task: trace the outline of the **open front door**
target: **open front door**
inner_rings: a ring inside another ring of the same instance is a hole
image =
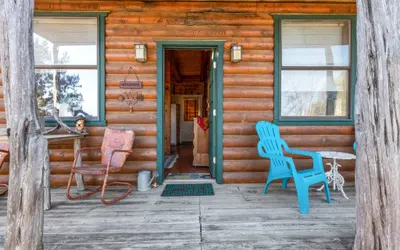
[[[217,161],[216,157],[217,147],[216,148],[217,142],[217,124],[216,120],[217,116],[217,108],[216,87],[217,81],[216,82],[217,71],[216,73],[217,67],[217,52],[213,49],[212,55],[210,76],[209,93],[210,93],[209,100],[210,107],[209,114],[209,164],[212,175],[215,179],[216,175],[216,167]]]

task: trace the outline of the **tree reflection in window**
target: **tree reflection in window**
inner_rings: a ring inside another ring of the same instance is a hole
[[[74,74],[68,75],[66,71],[59,71],[55,72],[57,80],[60,86],[59,93],[59,103],[66,104],[68,105],[68,111],[75,116],[74,113],[78,110],[82,110],[83,97],[79,90],[83,87],[80,83],[80,79],[79,75]],[[53,72],[44,72],[36,73],[37,93],[37,97],[40,115],[45,116],[53,116],[53,89],[54,69]]]

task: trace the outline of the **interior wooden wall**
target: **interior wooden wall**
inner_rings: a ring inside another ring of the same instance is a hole
[[[273,20],[270,13],[308,13],[313,14],[356,13],[355,3],[314,3],[280,3],[276,1],[272,3],[250,2],[235,3],[227,2],[178,2],[102,1],[74,1],[36,0],[34,9],[45,11],[110,11],[106,21],[106,113],[107,125],[111,127],[121,127],[134,129],[137,136],[134,145],[134,153],[129,157],[129,161],[121,173],[110,178],[136,182],[136,171],[140,169],[156,170],[156,40],[168,39],[175,40],[226,40],[224,59],[224,122],[223,177],[225,183],[242,182],[264,182],[267,175],[268,165],[266,161],[259,158],[256,150],[257,140],[254,124],[259,120],[273,121]],[[351,146],[354,139],[354,128],[350,126],[346,127],[315,127],[293,126],[282,128],[282,135],[291,147],[313,150],[337,150],[347,152],[352,152]],[[135,106],[134,112],[130,113],[129,108],[118,101],[117,97],[123,90],[118,87],[119,81],[123,79],[130,66],[134,68],[143,82],[144,101]],[[52,185],[65,185],[73,159],[72,143],[51,144]],[[82,141],[83,146],[100,146],[105,127],[92,127],[88,129],[90,136]],[[143,64],[135,62],[134,43],[148,43],[148,62]],[[231,63],[229,49],[232,43],[243,44],[243,60],[239,63]],[[347,180],[354,180],[354,161],[344,161],[342,171]],[[0,172],[0,183],[7,182],[8,164]],[[0,101],[0,123],[5,125],[4,104]],[[299,168],[311,164],[308,159],[295,159]],[[83,160],[99,160],[99,154],[91,155],[84,154]],[[86,178],[87,183],[99,183],[96,178]],[[1,88],[0,99],[4,98]]]

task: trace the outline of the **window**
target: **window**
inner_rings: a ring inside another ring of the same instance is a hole
[[[184,121],[193,121],[194,119],[195,118],[199,116],[199,99],[195,99],[185,98],[184,101]]]
[[[275,102],[274,122],[280,124],[291,124],[295,125],[304,124],[329,124],[353,124],[353,102],[355,74],[355,61],[353,57],[355,50],[355,18],[338,16],[309,17],[299,16],[280,16],[275,18]]]
[[[45,117],[47,126],[53,122],[53,108],[55,104],[60,112],[60,117],[69,125],[73,124],[74,117],[81,115],[85,116],[86,125],[105,125],[104,114],[104,104],[105,100],[104,89],[104,14],[85,14],[85,16],[76,16],[76,14],[58,13],[36,13],[34,19],[34,40],[35,66],[37,89],[37,99],[40,114]],[[53,104],[53,88],[57,84],[59,88],[58,102]]]

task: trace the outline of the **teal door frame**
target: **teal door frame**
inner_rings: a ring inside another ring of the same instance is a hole
[[[224,41],[185,41],[179,40],[177,41],[156,41],[157,53],[156,51],[157,63],[156,62],[157,70],[157,119],[156,123],[157,131],[157,135],[156,139],[157,145],[157,171],[159,175],[157,178],[157,184],[162,185],[164,181],[164,123],[164,103],[165,85],[164,87],[165,66],[164,61],[165,49],[215,49],[217,53],[217,72],[215,88],[216,94],[216,115],[217,129],[216,152],[216,174],[215,179],[218,184],[223,184],[222,174],[223,176],[223,161],[222,157],[223,145],[223,73]]]

